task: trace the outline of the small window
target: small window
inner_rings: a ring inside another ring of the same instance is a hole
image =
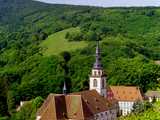
[[[101,74],[101,72],[99,70],[98,73],[99,77]]]
[[[104,90],[105,86],[105,79],[102,79],[102,87]]]
[[[96,115],[96,118],[99,118],[99,115]]]
[[[97,81],[98,80],[94,79],[93,84],[94,87],[97,87]]]
[[[108,115],[107,112],[105,112],[106,116]]]
[[[96,71],[94,71],[94,75],[96,76]]]

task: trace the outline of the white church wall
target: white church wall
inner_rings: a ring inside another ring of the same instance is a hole
[[[105,97],[106,97],[106,88],[104,87],[103,89],[102,84],[102,79],[104,79],[104,86],[106,86],[106,81],[105,77],[101,78],[102,77],[90,77],[90,84],[89,82],[90,88],[89,86],[90,90],[91,90],[95,89],[99,94]],[[94,86],[94,80],[98,81],[97,82],[97,86]]]

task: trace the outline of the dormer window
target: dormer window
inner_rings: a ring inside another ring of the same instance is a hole
[[[89,104],[88,100],[86,98],[85,102]]]
[[[98,102],[98,100],[99,99],[95,98],[95,101]]]
[[[97,110],[101,110],[100,109],[97,105],[96,108]]]

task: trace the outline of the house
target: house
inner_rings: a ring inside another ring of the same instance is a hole
[[[133,108],[134,103],[136,103],[138,101],[143,101],[143,95],[139,87],[131,86],[110,86],[108,89],[107,93],[108,99],[112,100],[113,98],[117,100],[119,105],[119,113],[124,116],[130,113],[131,113],[131,112]]]
[[[160,101],[160,91],[146,91],[148,92],[144,95],[149,99],[149,102],[152,102],[153,100]]]
[[[37,120],[116,120],[117,116],[117,112],[114,105],[105,99],[105,98],[98,94],[99,93],[95,90],[89,90],[87,91],[83,91],[78,93],[74,93],[65,95],[61,94],[50,94],[43,104],[42,107],[38,110],[37,115]]]
[[[113,98],[113,99],[109,101],[107,97],[107,91],[106,76],[101,63],[100,50],[99,46],[99,42],[97,42],[96,53],[96,59],[92,69],[89,81],[89,90],[87,91],[82,91],[77,93],[73,93],[67,94],[67,91],[66,84],[64,81],[63,94],[50,94],[38,111],[37,114],[37,120],[115,120],[117,119],[118,105],[117,101]]]

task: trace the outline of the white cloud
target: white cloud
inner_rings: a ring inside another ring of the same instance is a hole
[[[37,0],[40,1],[49,3],[58,4],[65,4],[80,5],[86,5],[95,6],[110,7],[114,7],[125,6],[123,7],[128,6],[126,7],[133,6],[160,6],[160,0]]]

